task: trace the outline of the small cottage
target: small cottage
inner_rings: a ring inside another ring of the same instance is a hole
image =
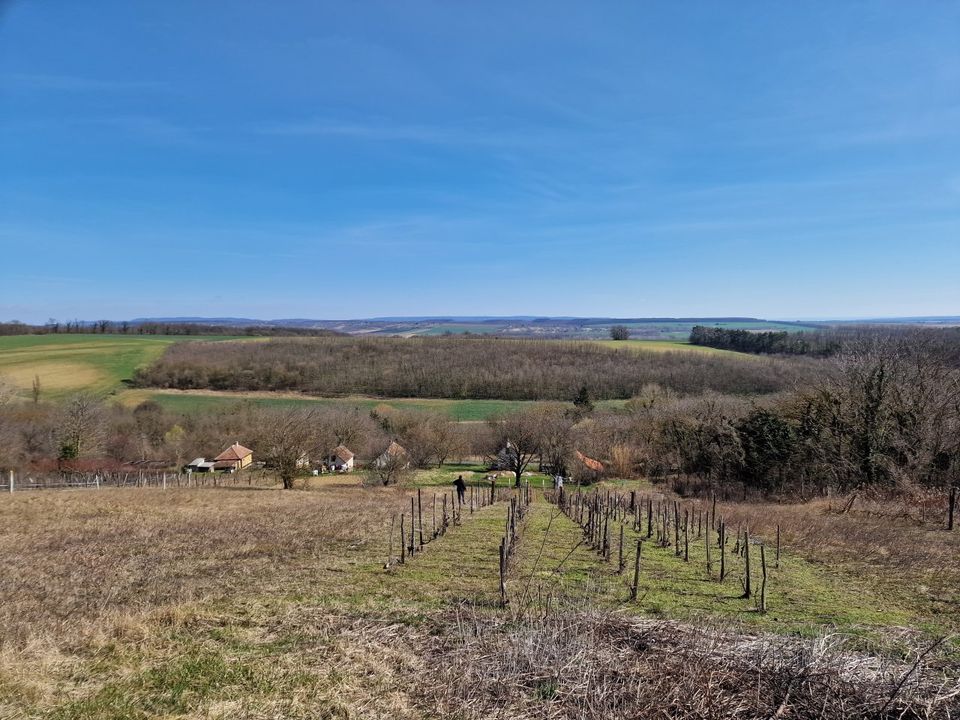
[[[391,441],[390,445],[373,461],[373,465],[378,468],[381,468],[399,461],[403,462],[404,467],[410,466],[409,453],[400,444],[395,441]]]
[[[344,446],[340,445],[334,449],[326,459],[325,465],[327,470],[333,472],[348,472],[352,471],[354,467],[355,457],[354,453]]]
[[[214,459],[215,463],[214,468],[219,471],[230,472],[236,472],[250,465],[253,462],[252,451],[238,443],[234,443]]]

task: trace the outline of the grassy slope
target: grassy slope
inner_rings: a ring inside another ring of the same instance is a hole
[[[738,352],[691,344],[684,340],[630,340],[624,341],[602,340],[594,340],[589,342],[613,349],[627,349],[642,352],[692,352],[716,355],[726,355],[749,359],[756,356]]]
[[[530,401],[399,398],[381,399],[363,396],[354,396],[342,398],[318,398],[280,393],[262,393],[187,391],[177,391],[138,389],[124,391],[117,395],[117,400],[127,406],[133,406],[150,398],[172,411],[186,413],[227,407],[242,402],[249,402],[262,406],[274,407],[325,406],[338,405],[369,410],[382,405],[400,409],[445,413],[457,421],[481,421],[493,416],[513,411],[534,403]],[[610,406],[622,405],[622,402],[611,401]]]
[[[769,568],[768,589],[769,612],[763,616],[756,611],[756,599],[742,599],[743,560],[727,552],[728,574],[723,583],[719,582],[719,551],[713,552],[714,571],[710,577],[706,571],[704,539],[691,538],[689,563],[676,556],[673,547],[658,547],[655,540],[644,541],[641,559],[641,577],[637,604],[628,604],[630,611],[645,615],[692,620],[707,617],[732,620],[780,633],[815,633],[826,623],[846,630],[916,623],[917,619],[909,610],[894,603],[851,574],[819,568],[792,553],[784,553],[780,569]],[[532,574],[548,591],[564,585],[567,593],[586,593],[610,607],[620,607],[628,599],[637,539],[646,538],[645,532],[635,534],[629,524],[625,527],[624,552],[627,568],[623,575],[617,574],[619,541],[617,531],[611,531],[612,557],[608,563],[582,542],[583,534],[575,524],[546,502],[535,503],[528,522],[520,564],[520,575],[526,578]],[[759,550],[752,560],[754,590],[759,588]],[[545,548],[539,563],[535,562],[542,544]],[[563,562],[561,574],[554,571]]]
[[[178,341],[237,339],[225,337],[129,336],[125,335],[55,334],[57,335],[0,336],[0,375],[9,376],[24,393],[28,393],[35,375],[39,375],[43,397],[50,399],[58,399],[75,392],[83,391],[104,394],[114,392],[133,376],[135,370],[158,359],[169,345]]]
[[[436,614],[448,616],[464,603],[483,612],[497,613],[497,546],[503,531],[504,503],[471,514],[413,560],[389,573],[383,570],[391,514],[410,507],[405,493],[344,487],[297,493],[245,490],[102,491],[98,493],[52,493],[15,497],[0,514],[30,510],[36,520],[0,524],[20,548],[36,532],[52,543],[58,534],[84,527],[83,541],[69,546],[103,548],[106,560],[118,556],[116,581],[140,598],[138,576],[150,577],[150,591],[162,595],[165,583],[207,578],[208,588],[200,601],[154,606],[137,602],[114,630],[103,618],[101,602],[112,608],[112,598],[91,597],[87,605],[104,630],[76,654],[65,648],[36,667],[27,660],[0,666],[0,712],[5,701],[12,716],[113,720],[159,716],[222,717],[241,711],[242,717],[430,717],[394,696],[418,669],[417,649],[406,644],[409,632],[444,632]],[[883,626],[918,623],[913,609],[896,597],[885,597],[851,569],[816,567],[787,548],[781,569],[772,572],[768,615],[756,614],[752,601],[739,599],[738,560],[725,584],[706,577],[700,544],[691,546],[691,563],[675,557],[671,548],[644,547],[640,602],[626,603],[628,579],[582,544],[582,531],[538,495],[527,518],[508,584],[514,609],[531,597],[558,596],[631,614],[731,622],[752,628],[809,634],[828,626],[875,636]],[[479,470],[468,465],[421,472],[425,509],[456,473]],[[85,581],[82,574],[71,577],[71,587],[39,583],[38,607],[55,606],[61,591],[83,600],[72,586]],[[161,576],[139,560],[147,544],[163,563]],[[302,532],[309,525],[330,538]],[[14,594],[32,592],[19,584]],[[250,539],[237,545],[231,535]],[[211,518],[199,525],[189,518]],[[358,507],[355,517],[343,510]]]

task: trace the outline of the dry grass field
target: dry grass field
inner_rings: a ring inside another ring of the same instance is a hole
[[[0,718],[222,718],[644,717],[657,711],[675,717],[769,717],[782,707],[781,717],[939,716],[956,701],[958,645],[946,638],[911,671],[919,652],[956,630],[956,536],[894,518],[872,520],[811,506],[722,505],[729,522],[749,521],[759,535],[781,522],[785,547],[782,568],[773,573],[769,614],[756,614],[752,601],[739,599],[736,571],[723,585],[705,577],[699,545],[686,564],[669,549],[645,548],[639,601],[629,602],[629,579],[584,544],[580,529],[537,492],[521,524],[518,549],[509,566],[509,608],[498,608],[497,550],[507,513],[504,501],[470,514],[405,564],[384,571],[393,517],[408,510],[412,489],[363,488],[352,480],[292,491],[239,488],[23,492],[0,501]],[[423,486],[427,523],[433,493],[442,488]],[[428,483],[445,481],[434,471],[421,478]]]
[[[157,360],[168,346],[175,342],[188,342],[200,339],[210,340],[237,339],[232,337],[215,338],[169,336],[108,335],[84,334],[51,334],[47,335],[17,335],[0,337],[0,375],[14,383],[24,395],[28,395],[35,377],[40,376],[42,398],[56,400],[78,392],[105,394],[115,391],[126,381],[132,378],[136,369]]]

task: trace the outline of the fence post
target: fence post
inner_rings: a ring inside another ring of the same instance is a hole
[[[167,475],[165,471],[162,475],[162,489],[165,490],[167,489]]]
[[[720,556],[720,573],[719,578],[721,582],[725,579],[726,571],[726,544],[725,523],[721,517],[718,524],[719,532]]]
[[[712,564],[710,535],[709,530],[704,537],[705,543],[706,565],[707,572],[708,578],[712,578],[713,562]]]
[[[749,529],[744,531],[743,542],[743,554],[745,563],[744,593],[743,597],[748,599],[752,596],[751,579],[750,546]]]
[[[767,608],[766,597],[767,575],[767,568],[765,554],[765,548],[762,543],[760,547],[762,577],[761,584],[759,606],[760,613],[766,613]]]
[[[417,488],[417,506],[419,522],[418,521],[419,537],[419,542],[421,550],[424,546],[423,520],[422,513],[422,502],[421,489]]]
[[[501,602],[501,607],[506,607],[507,602],[505,577],[506,571],[506,538],[502,538],[499,549],[499,563],[500,567],[499,576],[499,586]]]
[[[776,541],[775,562],[775,566],[778,570],[780,566],[781,544],[781,530],[779,522],[776,529]]]
[[[642,544],[642,540],[637,540],[633,584],[631,590],[631,600],[635,602],[637,598],[641,556]]]
[[[618,574],[623,574],[625,568],[624,549],[624,525],[621,521],[620,528],[618,550],[619,559],[618,566]]]
[[[948,505],[948,522],[947,527],[948,531],[952,531],[954,528],[954,522],[955,510],[957,502],[957,487],[953,486],[950,490]]]
[[[9,493],[13,493],[14,491],[14,471],[10,469],[9,474]]]

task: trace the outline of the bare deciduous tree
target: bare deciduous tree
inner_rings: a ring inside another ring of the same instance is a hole
[[[520,487],[522,477],[530,463],[539,453],[541,449],[543,422],[543,414],[536,410],[525,410],[498,418],[494,418],[489,421],[492,431],[493,446],[490,448],[494,456],[499,458],[506,464],[506,468],[514,474],[516,487]]]
[[[60,459],[70,459],[93,454],[101,449],[106,429],[106,418],[102,402],[92,395],[80,394],[71,398],[64,408],[60,425]]]
[[[316,452],[323,434],[319,411],[309,408],[294,408],[290,409],[265,411],[260,419],[260,437],[257,439],[261,454],[268,466],[278,471],[284,489],[292,489],[297,475],[304,467],[305,460],[309,459],[310,454]]]

